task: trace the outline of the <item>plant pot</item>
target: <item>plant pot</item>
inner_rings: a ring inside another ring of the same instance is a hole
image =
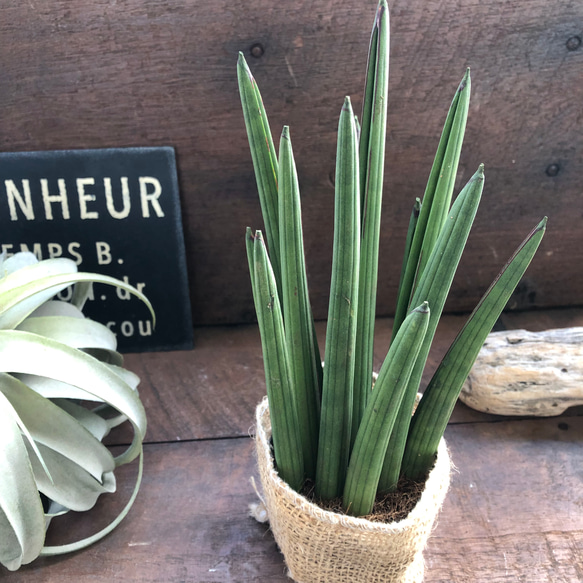
[[[421,497],[415,507],[404,520],[390,523],[374,522],[324,510],[290,488],[279,476],[275,468],[270,444],[271,436],[271,425],[267,397],[256,409],[257,436],[256,445],[260,478],[264,496],[263,501],[274,537],[283,554],[291,577],[298,583],[418,583],[423,580],[424,570],[423,551],[449,486],[450,476],[450,461],[445,441],[441,441],[435,466],[430,473]]]

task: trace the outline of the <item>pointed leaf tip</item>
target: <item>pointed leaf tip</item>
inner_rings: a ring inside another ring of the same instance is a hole
[[[281,138],[289,140],[290,138],[289,126],[285,125],[284,124],[282,131]]]

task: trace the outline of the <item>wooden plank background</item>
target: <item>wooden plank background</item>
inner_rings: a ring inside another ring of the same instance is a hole
[[[331,0],[297,0],[287,3],[264,0],[124,0],[6,0],[0,4],[0,151],[167,145],[176,147],[195,324],[237,323],[254,319],[242,237],[246,226],[262,226],[236,84],[237,51],[244,51],[262,90],[276,139],[284,123],[291,126],[303,195],[307,259],[315,317],[326,318],[331,252],[334,155],[337,118],[344,95],[349,94],[359,111],[368,40],[377,0],[338,3]],[[515,309],[582,304],[581,252],[583,207],[581,195],[583,72],[583,4],[578,0],[497,0],[490,2],[431,0],[391,0],[392,40],[386,192],[382,240],[378,311],[382,316],[392,314],[408,216],[415,197],[422,195],[444,117],[454,91],[468,64],[472,68],[473,98],[458,184],[467,180],[481,161],[486,164],[486,188],[482,205],[447,306],[450,311],[470,310],[513,249],[544,214],[549,216],[549,231],[540,253],[510,304]],[[252,56],[251,47],[261,45],[262,56]]]

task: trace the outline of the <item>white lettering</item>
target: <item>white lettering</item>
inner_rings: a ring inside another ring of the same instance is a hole
[[[69,301],[72,297],[73,292],[73,288],[74,287],[70,286],[69,287],[63,290],[57,294],[57,296],[60,300],[65,301]]]
[[[76,265],[80,265],[82,262],[82,256],[77,250],[81,247],[80,243],[76,242],[70,242],[67,248],[69,253],[75,261]]]
[[[95,194],[87,193],[85,191],[85,186],[90,186],[95,184],[95,178],[77,178],[76,182],[80,209],[80,217],[82,220],[89,219],[98,219],[98,212],[94,211],[87,211],[87,202],[94,202],[96,198]]]
[[[124,337],[129,337],[133,336],[134,332],[134,325],[129,321],[123,321],[120,328],[122,333]]]
[[[62,246],[58,243],[48,243],[47,247],[48,249],[49,257],[52,258],[61,257],[63,253],[63,251]]]
[[[5,180],[5,185],[9,208],[11,221],[17,221],[18,219],[15,202],[19,205],[21,211],[27,220],[34,220],[34,211],[32,206],[31,195],[29,180],[23,178],[22,182],[22,186],[24,194],[24,199],[14,183],[14,180]]]
[[[111,249],[109,244],[105,242],[98,241],[96,244],[96,249],[98,264],[101,265],[109,265],[112,261]]]
[[[118,287],[117,289],[116,287],[116,293],[119,299],[124,300],[129,300],[131,296],[129,292],[126,290]],[[123,278],[123,282],[127,285],[129,285],[129,280],[128,276],[124,276]]]
[[[144,322],[140,320],[138,323],[139,333],[142,336],[151,336],[152,334],[152,322],[149,320],[145,322]]]
[[[13,244],[3,244],[1,247],[2,253],[4,254],[5,252],[7,257],[13,255],[12,248],[13,248]]]
[[[48,179],[40,179],[44,210],[45,208],[45,215],[47,220],[53,220],[52,207],[52,202],[61,202],[61,207],[62,217],[66,220],[70,219],[70,215],[67,196],[66,185],[64,179],[58,179],[57,183],[59,191],[59,195],[51,195],[49,192],[48,183]]]
[[[140,194],[142,214],[143,218],[149,218],[150,214],[149,203],[150,203],[155,213],[159,217],[165,217],[164,213],[160,205],[158,200],[162,192],[162,188],[158,179],[154,177],[139,177],[140,190]],[[148,185],[153,185],[154,189],[153,192],[148,192]]]
[[[104,185],[107,209],[112,218],[119,219],[124,219],[128,217],[131,209],[130,194],[128,184],[128,177],[121,177],[122,199],[123,206],[121,211],[116,210],[114,205],[111,181],[110,177],[104,177]]]

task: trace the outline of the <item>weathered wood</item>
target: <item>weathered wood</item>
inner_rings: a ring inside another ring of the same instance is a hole
[[[452,485],[425,554],[427,562],[426,583],[480,583],[518,581],[533,583],[570,583],[583,580],[583,515],[580,510],[583,501],[579,473],[583,461],[581,417],[560,424],[554,419],[465,424],[448,427],[446,438],[457,470],[452,475]],[[14,574],[0,573],[4,583],[22,583],[94,581],[98,583],[115,580],[144,583],[165,582],[226,583],[287,581],[283,560],[267,527],[248,516],[248,505],[257,499],[249,479],[255,472],[254,446],[249,438],[147,445],[145,480],[133,510],[119,528],[101,542],[86,550],[63,558],[42,559]],[[93,514],[69,515],[51,529],[51,543],[70,541],[76,534],[88,534],[111,517],[129,496],[135,468],[123,468],[119,473],[120,495],[102,496]]]
[[[292,3],[217,0],[211,4],[178,0],[112,2],[108,0],[5,0],[0,7],[0,67],[4,75],[0,97],[0,149],[4,151],[167,145],[177,149],[194,320],[198,325],[243,322],[254,319],[243,239],[245,226],[261,227],[260,213],[236,85],[236,52],[244,51],[259,82],[276,137],[284,123],[290,124],[304,202],[304,229],[311,292],[316,318],[326,318],[331,263],[334,145],[337,120],[344,94],[350,94],[358,111],[362,90],[367,47],[376,0],[342,3],[325,0],[297,0]],[[539,253],[511,304],[517,308],[580,304],[583,271],[575,268],[581,243],[579,169],[583,154],[580,109],[583,87],[579,81],[583,50],[580,45],[583,4],[577,1],[517,0],[510,2],[445,1],[395,0],[392,4],[392,45],[386,187],[379,281],[378,314],[393,313],[405,234],[414,197],[422,195],[449,101],[468,63],[472,67],[473,95],[459,179],[461,185],[482,161],[487,165],[484,201],[446,309],[470,311],[515,246],[544,214],[549,215],[549,231]],[[17,224],[12,233],[3,233],[1,243],[19,241]],[[252,56],[251,46],[261,44],[262,56]]]
[[[230,437],[248,435],[255,407],[265,394],[265,384],[259,332],[256,325],[204,327],[195,329],[195,350],[188,352],[178,352],[125,355],[125,366],[138,374],[142,380],[139,388],[148,416],[147,442],[153,442]],[[532,329],[553,325],[554,320],[560,325],[568,325],[569,321],[577,325],[583,325],[583,309],[517,313],[503,317],[503,321],[511,323],[513,327],[527,326]],[[423,389],[451,343],[468,317],[447,315],[440,322],[422,382]],[[377,319],[375,331],[374,366],[377,372],[389,348],[392,319]],[[492,420],[492,416],[471,409],[459,402],[451,418],[454,423]],[[108,439],[111,444],[127,443],[131,438],[130,430],[124,427],[117,430]],[[323,354],[325,335],[325,324],[318,321],[316,328]],[[565,414],[572,415],[582,413],[573,409]]]
[[[479,354],[460,395],[460,399],[469,406],[478,410],[499,415],[557,416],[570,406],[583,405],[583,328],[575,327],[533,333],[521,330],[494,332],[489,335]]]

